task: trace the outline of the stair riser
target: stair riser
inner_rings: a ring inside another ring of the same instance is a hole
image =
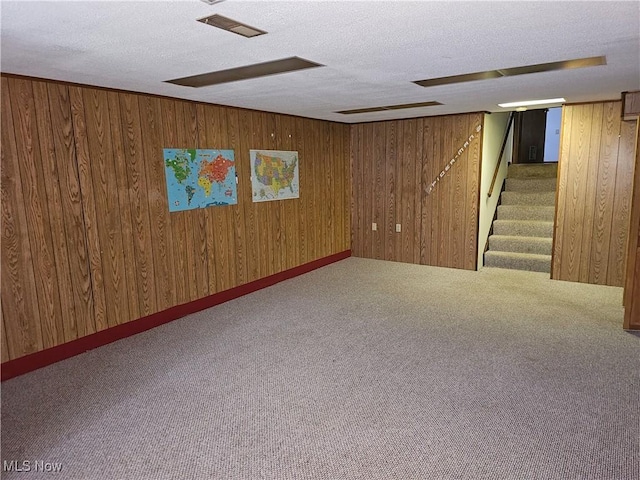
[[[508,167],[508,178],[557,178],[557,164],[513,164]]]
[[[507,178],[506,180],[505,191],[524,192],[555,192],[557,183],[555,178]]]
[[[524,237],[519,240],[499,238],[493,236],[489,238],[489,249],[492,251],[496,251],[522,253],[527,253],[545,255],[551,255],[552,249],[552,244],[551,239],[537,239]]]
[[[496,220],[493,225],[493,233],[497,235],[518,236],[541,237],[551,238],[553,234],[553,222],[538,222],[534,223],[528,222],[520,222],[516,220]]]
[[[529,193],[504,191],[501,195],[501,201],[502,205],[506,205],[553,206],[555,205],[555,192]]]
[[[550,273],[550,268],[551,264],[550,260],[536,259],[514,259],[504,256],[491,255],[491,251],[485,254],[485,267],[491,267],[513,269]]]
[[[522,206],[504,205],[500,205],[498,208],[498,214],[497,218],[500,220],[528,220],[553,222],[554,218],[554,207],[547,206],[541,207]]]

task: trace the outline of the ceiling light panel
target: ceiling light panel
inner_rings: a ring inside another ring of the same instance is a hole
[[[533,100],[523,101],[504,103],[498,104],[499,107],[504,108],[524,107],[533,106],[545,105],[558,104],[562,104],[567,101],[563,98],[552,98],[554,99]]]
[[[288,58],[230,69],[212,72],[181,78],[165,81],[168,83],[196,88],[225,83],[257,78],[266,76],[286,73],[299,70],[325,66],[320,64],[297,57],[290,57]]]
[[[480,72],[443,77],[414,81],[417,85],[428,87],[481,80],[534,73],[572,69],[603,65],[606,64],[606,56],[598,56],[585,58],[538,64],[516,67]]]
[[[267,32],[226,17],[218,14],[215,14],[210,16],[198,19],[199,22],[215,27],[249,38],[255,37],[261,35],[266,34]]]

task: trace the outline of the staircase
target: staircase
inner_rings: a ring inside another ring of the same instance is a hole
[[[497,218],[493,224],[493,233],[489,238],[489,249],[485,253],[485,266],[550,273],[557,170],[557,162],[548,164],[513,164],[509,166],[505,190],[501,195],[501,203],[497,210]]]

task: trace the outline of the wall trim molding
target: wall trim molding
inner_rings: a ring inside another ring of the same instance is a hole
[[[18,358],[1,364],[1,382],[10,379],[119,340],[151,329],[178,319],[188,315],[243,296],[347,258],[351,256],[351,250],[346,250],[239,286],[184,304],[178,305],[162,311],[82,337],[72,341]]]

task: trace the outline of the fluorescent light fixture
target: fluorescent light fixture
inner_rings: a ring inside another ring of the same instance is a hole
[[[498,104],[499,107],[506,108],[512,108],[523,107],[544,105],[551,104],[561,104],[567,101],[563,98],[554,98],[552,99],[535,100],[504,103]]]

